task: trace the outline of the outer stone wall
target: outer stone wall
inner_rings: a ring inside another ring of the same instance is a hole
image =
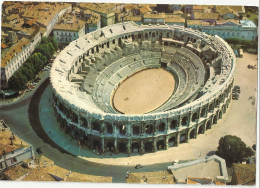
[[[233,77],[235,65],[235,57],[232,50],[225,41],[217,36],[210,36],[200,32],[178,26],[140,26],[130,22],[108,26],[88,34],[73,42],[61,52],[55,61],[51,73],[51,81],[53,89],[53,101],[57,118],[62,128],[75,139],[86,145],[91,149],[101,152],[145,153],[175,147],[180,144],[196,138],[198,134],[203,134],[221,119],[231,100],[231,89],[233,85]],[[145,114],[119,114],[113,108],[109,100],[111,95],[121,80],[141,69],[161,67],[171,71],[176,78],[177,88],[170,100],[155,111]]]

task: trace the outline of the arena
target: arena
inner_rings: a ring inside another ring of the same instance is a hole
[[[52,67],[50,77],[53,94],[53,102],[57,118],[62,128],[75,139],[88,147],[101,153],[107,152],[122,153],[144,153],[167,149],[196,138],[198,134],[202,134],[220,119],[225,112],[231,100],[231,91],[235,67],[235,56],[231,48],[224,40],[217,36],[211,36],[204,33],[180,26],[158,25],[138,25],[132,22],[126,22],[105,27],[88,34],[70,43],[59,55],[55,60]],[[136,88],[130,87],[133,85],[140,85]],[[132,102],[129,106],[126,101]],[[135,81],[141,80],[140,84]],[[146,71],[151,72],[144,75]],[[120,89],[124,92],[119,93]]]

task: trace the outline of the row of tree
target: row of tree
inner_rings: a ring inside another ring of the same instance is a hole
[[[9,88],[13,90],[21,90],[26,88],[26,84],[30,81],[34,79],[35,77],[39,72],[48,62],[48,61],[52,56],[58,48],[58,44],[57,43],[53,37],[43,37],[41,41],[36,47],[34,52],[26,61],[12,76],[9,80]]]
[[[258,41],[257,37],[254,41],[246,40],[242,40],[238,38],[228,38],[230,39],[225,39],[229,44],[233,44],[235,49],[237,45],[241,46],[243,49],[247,49],[249,48],[256,49],[257,51],[258,47]]]

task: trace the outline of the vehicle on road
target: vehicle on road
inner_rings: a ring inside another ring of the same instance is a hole
[[[140,164],[137,164],[135,167],[135,169],[138,169],[144,167]]]
[[[238,100],[239,98],[239,94],[237,93],[232,93],[232,99]]]

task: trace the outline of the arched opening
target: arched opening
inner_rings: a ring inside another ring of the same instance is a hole
[[[67,126],[65,128],[65,132],[66,134],[70,134],[71,130],[71,127]]]
[[[200,125],[198,132],[198,134],[204,134],[204,126],[202,125]]]
[[[202,108],[200,117],[205,117],[206,115],[206,108],[204,108],[206,107]]]
[[[139,135],[140,134],[140,130],[139,126],[135,125],[132,126],[133,131],[133,135]]]
[[[145,33],[145,39],[148,39],[148,33]]]
[[[160,140],[158,141],[157,142],[157,150],[161,150],[165,149],[165,147],[164,140]]]
[[[108,41],[107,43],[107,48],[109,48],[109,44],[110,45]]]
[[[222,119],[222,111],[219,111],[219,115],[218,119]]]
[[[148,134],[152,134],[153,132],[153,125],[151,124],[149,124],[145,126],[145,133]]]
[[[132,152],[135,153],[139,153],[140,148],[140,144],[138,142],[134,142],[133,144],[132,142]]]
[[[146,142],[144,145],[145,152],[152,152],[153,150],[153,146],[152,142]]]
[[[211,127],[211,120],[208,120],[207,124],[206,125],[206,130],[210,129]]]
[[[107,122],[105,122],[107,133],[112,134],[113,132],[113,127],[111,123]]]
[[[126,36],[124,36],[124,39],[128,39],[128,37]]]
[[[115,44],[115,39],[114,40],[113,38],[112,43]]]
[[[132,33],[131,38],[132,38],[132,42],[134,42],[134,35]]]
[[[141,39],[142,35],[140,34],[138,34],[138,39]]]
[[[220,101],[219,103],[219,99],[216,99],[216,106],[219,107]]]
[[[152,33],[152,37],[155,37],[155,33]]]
[[[72,122],[77,123],[78,123],[78,116],[73,112],[71,112],[71,118]]]
[[[167,46],[168,46],[168,42],[164,42],[164,45]]]
[[[176,139],[173,135],[169,140],[168,142],[169,146],[170,147],[174,147],[176,144]]]
[[[160,123],[158,128],[159,132],[164,132],[165,128],[165,124],[166,123],[162,122]]]
[[[190,133],[190,139],[192,139],[196,138],[196,129],[193,129]]]
[[[177,125],[177,120],[173,119],[175,120],[172,120],[170,125],[170,129],[176,129],[176,128],[178,124]]]
[[[114,146],[112,142],[107,142],[106,147],[107,147],[107,151],[111,151],[110,152],[114,151]]]
[[[215,115],[213,119],[213,124],[217,124],[217,116]]]
[[[183,117],[181,122],[182,126],[184,126],[188,124],[188,118],[189,117],[185,116]]]
[[[99,131],[101,131],[101,125],[97,122],[92,122],[92,130]]]
[[[180,143],[185,143],[187,138],[186,137],[186,133],[182,133],[180,136]]]
[[[214,110],[214,104],[212,102],[209,107],[209,111],[212,113]]]
[[[81,118],[81,126],[87,128],[88,126],[88,122],[85,118]]]
[[[126,133],[126,126],[124,125],[120,125],[119,128],[119,132],[121,135],[125,135]]]
[[[127,150],[126,143],[119,143],[118,150],[119,148],[119,152],[125,153]]]
[[[118,40],[118,44],[120,47],[122,43],[122,39],[120,37]]]
[[[170,34],[168,32],[167,34],[167,38],[170,38]]]
[[[93,140],[93,149],[99,152],[101,151],[101,143],[97,140]]]
[[[91,51],[92,54],[94,54],[94,48],[92,48]]]
[[[198,118],[198,113],[196,112],[197,113],[193,113],[192,118],[192,122],[196,121]]]
[[[89,136],[84,135],[83,136],[80,142],[82,144],[87,144],[89,140],[88,137]]]

